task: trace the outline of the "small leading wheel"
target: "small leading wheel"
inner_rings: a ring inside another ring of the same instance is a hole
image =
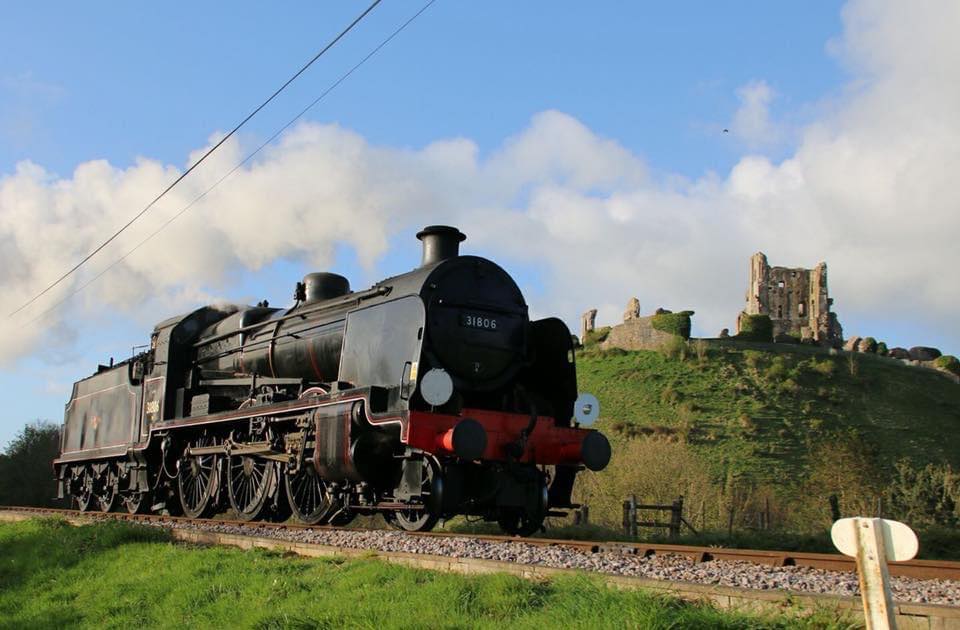
[[[118,487],[119,481],[117,473],[113,465],[108,463],[104,471],[96,483],[96,496],[97,504],[101,512],[107,513],[113,511],[117,504],[119,496]]]
[[[310,525],[321,523],[330,514],[333,504],[326,483],[317,472],[313,465],[308,462],[303,462],[295,474],[285,473],[285,489],[289,505],[294,517],[301,522]]]
[[[184,515],[190,518],[203,518],[208,517],[212,514],[216,503],[215,499],[219,487],[218,458],[214,453],[204,455],[195,455],[181,458],[178,463],[178,492],[181,505]],[[207,438],[199,438],[190,444],[191,449],[211,445],[213,440]]]
[[[94,478],[91,471],[88,466],[83,466],[80,470],[74,472],[75,479],[72,485],[74,486],[73,497],[76,502],[78,509],[82,512],[88,511],[92,506],[94,495]]]
[[[418,505],[416,509],[399,509],[388,515],[386,519],[390,524],[404,531],[419,532],[432,530],[440,518],[440,495],[442,491],[442,478],[439,472],[439,468],[433,460],[428,458],[423,461],[421,483],[422,506]]]
[[[228,475],[228,491],[230,504],[241,520],[254,520],[263,515],[271,497],[276,489],[275,478],[276,463],[272,461],[247,455],[234,455],[229,458]]]

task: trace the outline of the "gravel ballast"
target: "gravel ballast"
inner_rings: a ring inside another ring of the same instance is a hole
[[[252,536],[351,549],[436,555],[457,558],[471,558],[563,569],[574,569],[607,574],[653,579],[766,590],[786,590],[805,593],[860,596],[856,572],[841,572],[794,566],[776,567],[737,561],[716,560],[698,563],[682,555],[657,555],[645,557],[615,552],[592,553],[575,547],[535,545],[521,541],[494,541],[461,536],[424,536],[389,530],[280,529],[271,527],[239,527],[227,524],[158,522],[146,524],[158,527],[205,531],[242,536]],[[891,585],[895,601],[960,606],[960,581],[944,580],[925,580],[893,575]]]

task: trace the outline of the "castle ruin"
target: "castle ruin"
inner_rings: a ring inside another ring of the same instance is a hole
[[[788,335],[803,340],[838,347],[842,344],[842,328],[831,308],[833,301],[828,295],[826,262],[821,262],[813,269],[778,267],[770,267],[766,255],[759,251],[750,258],[750,282],[743,314],[752,315],[767,315],[771,319],[774,337]],[[737,331],[742,327],[738,316]]]

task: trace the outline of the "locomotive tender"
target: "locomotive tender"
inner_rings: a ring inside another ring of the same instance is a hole
[[[440,520],[463,514],[497,522],[507,533],[529,535],[540,528],[545,517],[573,507],[571,496],[575,475],[583,469],[602,470],[610,460],[610,444],[600,432],[579,427],[575,417],[592,418],[590,396],[578,415],[574,351],[570,332],[560,319],[529,320],[526,302],[513,279],[495,263],[480,257],[458,255],[464,235],[454,227],[429,226],[416,235],[423,243],[422,266],[354,293],[342,275],[311,272],[296,286],[294,306],[288,310],[257,306],[207,306],[157,324],[147,350],[76,383],[65,412],[60,457],[53,462],[61,497],[71,495],[80,510],[162,511],[200,518],[230,506],[241,519],[286,519],[291,513],[302,522],[344,524],[358,514],[381,513],[392,525],[411,531],[429,530]]]

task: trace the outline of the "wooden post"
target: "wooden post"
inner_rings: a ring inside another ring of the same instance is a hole
[[[884,542],[881,529],[881,520],[862,518],[856,524],[858,552],[857,557],[859,580],[866,622],[868,630],[896,628],[895,610],[889,585],[889,577]]]
[[[673,502],[671,509],[671,518],[669,528],[669,537],[674,538],[678,536],[680,532],[682,518],[683,500],[682,494],[677,500]]]
[[[831,516],[833,521],[837,521],[841,519],[841,515],[840,511],[839,502],[837,495],[833,494],[829,498],[830,507],[831,509]]]
[[[770,524],[770,502],[769,497],[765,497],[765,522],[764,529],[769,530],[771,525]]]
[[[631,495],[628,499],[623,502],[623,523],[624,533],[629,536],[636,538],[638,533],[637,516],[637,502],[636,495]]]
[[[887,561],[902,561],[914,558],[919,546],[915,533],[903,523],[876,518],[855,517],[836,521],[831,531],[831,537],[836,547],[844,554],[856,557],[859,582],[867,630],[884,630],[896,628],[896,613],[889,584]]]
[[[589,525],[589,506],[584,504],[581,508],[581,512],[582,516],[581,523],[583,525]]]

